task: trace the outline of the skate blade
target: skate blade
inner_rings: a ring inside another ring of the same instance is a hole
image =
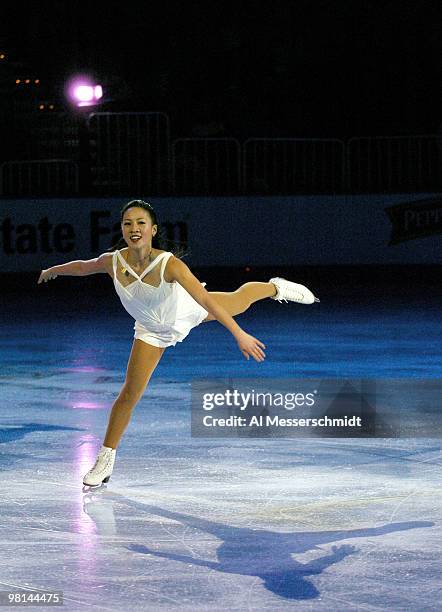
[[[82,490],[82,492],[86,494],[89,493],[99,493],[97,492],[107,490],[107,486],[102,483],[98,485],[83,485]]]
[[[108,476],[100,483],[96,485],[90,485],[83,482],[83,491],[87,491],[100,489],[101,488],[109,482],[110,476]]]

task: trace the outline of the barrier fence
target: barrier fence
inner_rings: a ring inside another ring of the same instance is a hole
[[[50,160],[5,161],[0,167],[0,195],[7,197],[28,197],[37,195],[54,196],[79,195],[79,169],[77,164],[70,160],[51,159]]]
[[[244,192],[250,194],[273,194],[277,195],[311,193],[341,193],[344,188],[344,174],[345,146],[342,141],[329,139],[259,139],[248,139],[243,145],[243,184]]]
[[[215,139],[201,138],[183,138],[174,141],[172,148],[172,165],[173,193],[178,194],[215,194],[224,195],[241,193],[242,189],[241,182],[241,145],[236,139],[230,138]]]
[[[152,113],[135,112],[131,113],[93,113],[89,116],[88,125],[90,138],[91,178],[91,188],[95,193],[104,195],[113,194],[141,193],[164,194],[169,191],[170,179],[170,129],[168,116],[163,113]]]
[[[31,125],[27,145],[27,153],[26,158],[31,159],[68,159],[76,162],[79,156],[80,134],[81,123],[78,117],[74,117],[68,113],[56,113],[53,115],[43,113],[38,115]]]
[[[337,139],[318,139],[252,138],[242,144],[234,138],[180,138],[171,143],[169,117],[163,113],[94,113],[74,123],[64,116],[57,119],[54,126],[39,125],[39,144],[34,153],[41,158],[45,152],[62,151],[62,155],[47,155],[45,159],[33,159],[4,162],[0,169],[0,196],[7,197],[50,195],[134,195],[264,195],[419,192],[442,190],[442,138],[433,135],[393,137],[354,137],[346,143]]]
[[[442,138],[425,134],[424,136],[352,138],[347,145],[347,191],[356,193],[369,192],[387,192],[401,191],[406,192],[421,191],[440,191],[442,187]]]

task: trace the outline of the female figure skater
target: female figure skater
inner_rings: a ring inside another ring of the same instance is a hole
[[[38,283],[45,282],[61,275],[83,276],[98,273],[107,273],[112,277],[116,291],[124,307],[135,319],[135,331],[133,344],[127,368],[125,382],[112,408],[106,434],[95,464],[84,477],[83,485],[96,486],[108,482],[113,470],[117,447],[130,420],[133,409],[141,397],[151,376],[166,348],[182,341],[194,327],[205,321],[217,320],[229,330],[237,341],[240,350],[246,359],[252,358],[261,363],[265,357],[265,345],[259,340],[247,333],[234,321],[233,317],[247,310],[252,303],[267,298],[310,304],[317,300],[309,290],[301,285],[276,277],[267,282],[247,282],[234,292],[208,292],[182,261],[171,253],[160,248],[157,217],[151,205],[141,200],[134,200],[125,205],[121,212],[121,227],[123,237],[112,252],[106,252],[94,259],[84,261],[80,260],[54,266],[41,272]]]

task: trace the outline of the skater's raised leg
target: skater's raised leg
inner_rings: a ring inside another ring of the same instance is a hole
[[[272,297],[276,295],[276,287],[272,283],[262,282],[248,282],[240,286],[235,292],[209,292],[211,296],[215,298],[218,303],[232,316],[240,314],[246,311],[253,303],[266,298]],[[211,321],[215,319],[210,313],[204,321]]]
[[[231,316],[235,316],[244,312],[255,302],[267,298],[271,298],[280,301],[291,301],[303,304],[311,304],[319,301],[305,286],[277,277],[267,282],[249,282],[242,285],[235,292],[208,292]],[[205,321],[213,321],[215,317],[209,314]]]

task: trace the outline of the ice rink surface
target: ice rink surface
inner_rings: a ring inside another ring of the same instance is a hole
[[[107,486],[95,491],[83,492],[82,475],[91,467],[102,441],[110,407],[121,386],[132,341],[132,322],[110,291],[109,298],[87,303],[73,293],[58,294],[51,288],[43,299],[37,291],[27,299],[12,294],[5,305],[1,328],[1,399],[0,432],[2,569],[0,591],[63,591],[65,610],[340,610],[440,610],[442,545],[441,514],[441,444],[437,438],[377,439],[196,439],[190,437],[190,384],[193,377],[366,377],[441,378],[442,326],[440,309],[402,300],[377,308],[347,303],[334,296],[315,307],[265,302],[238,319],[242,326],[267,344],[267,360],[262,364],[245,361],[228,333],[217,323],[202,324],[184,343],[166,351],[118,449],[115,470]]]

